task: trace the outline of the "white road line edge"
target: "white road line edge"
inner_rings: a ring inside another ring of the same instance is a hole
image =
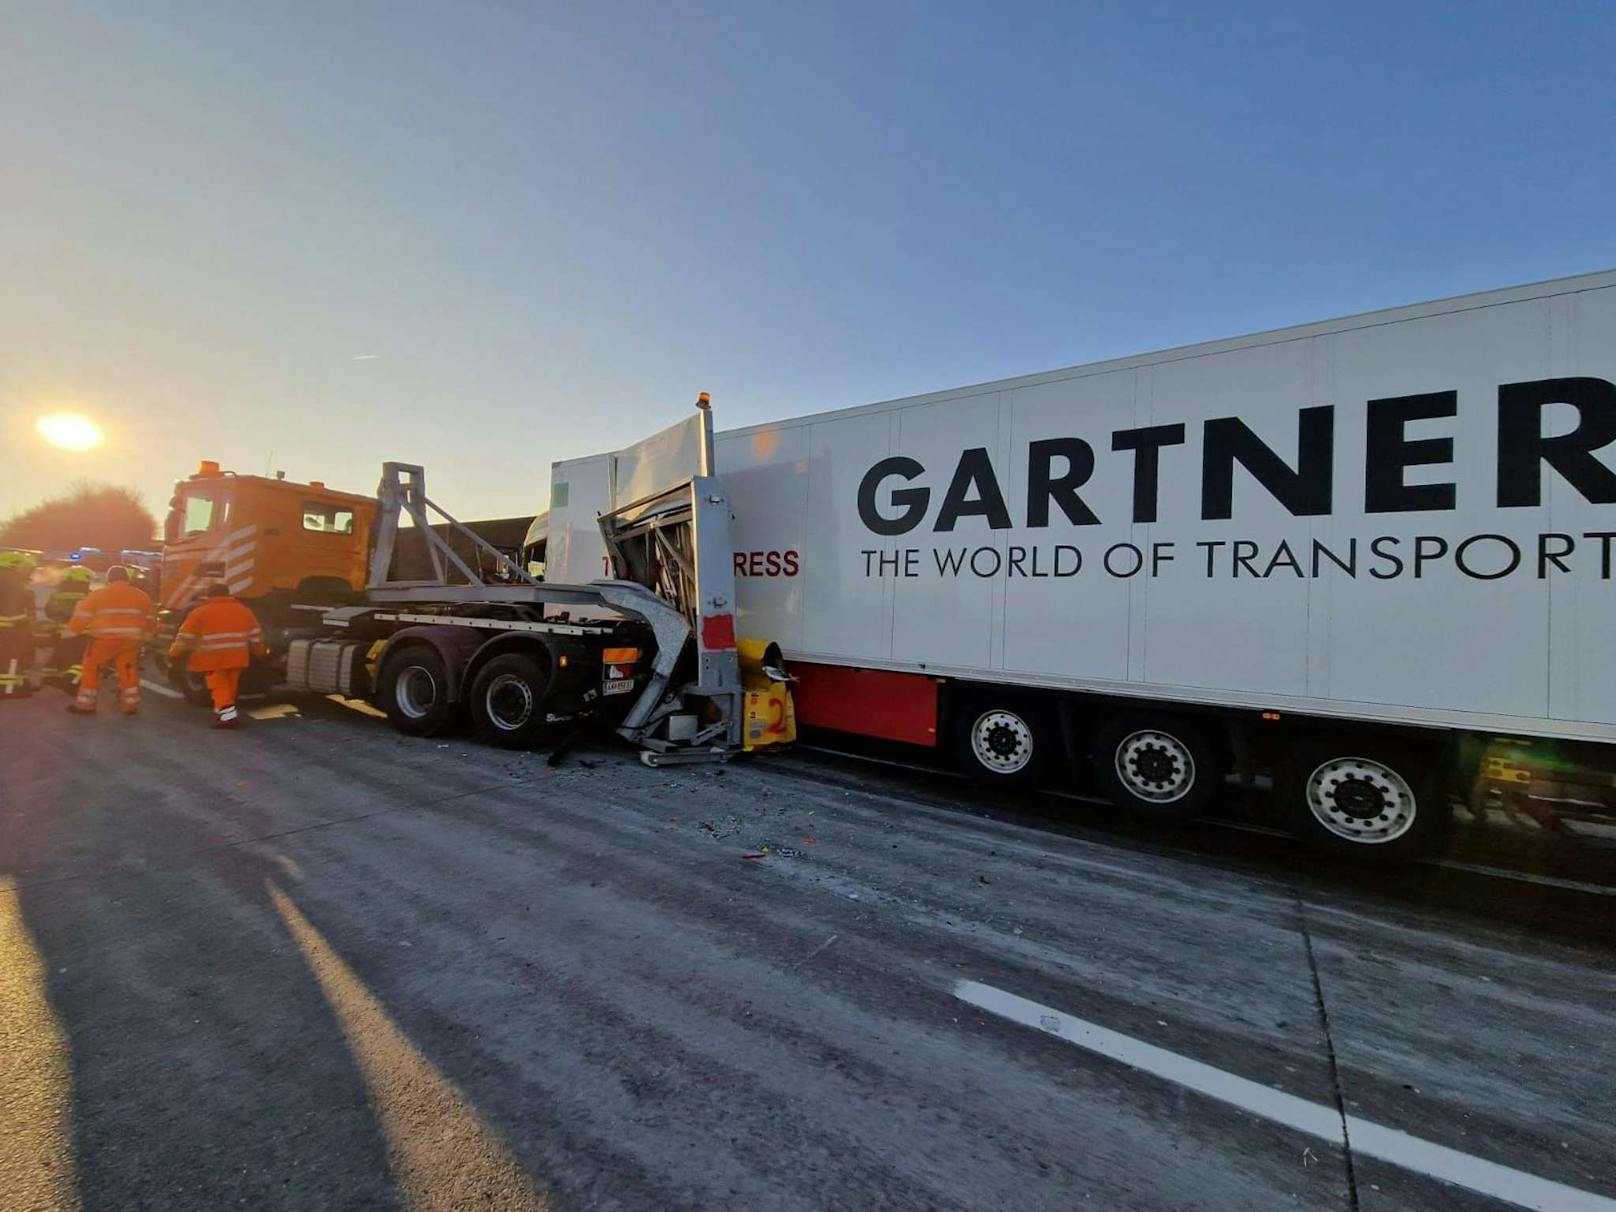
[[[143,688],[153,693],[163,696],[176,699],[183,699],[183,694],[169,687],[141,678],[140,684]]]
[[[953,990],[957,998],[997,1016],[1063,1039],[1067,1042],[1281,1124],[1340,1145],[1342,1120],[1337,1110],[1271,1088],[974,980],[959,980]],[[1525,1208],[1547,1212],[1616,1212],[1616,1200],[1475,1157],[1348,1114],[1346,1122],[1353,1151]]]
[[[1566,878],[1513,870],[1483,864],[1452,860],[1443,859],[1439,860],[1427,860],[1428,865],[1491,877],[1511,880],[1543,886],[1604,896],[1616,896],[1616,886],[1595,884]]]

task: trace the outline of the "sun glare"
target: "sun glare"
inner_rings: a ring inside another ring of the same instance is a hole
[[[36,427],[41,436],[51,444],[60,448],[77,451],[91,449],[102,442],[102,433],[96,425],[85,417],[67,414],[57,414],[39,418]]]

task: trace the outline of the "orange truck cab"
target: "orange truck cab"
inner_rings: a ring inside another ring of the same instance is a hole
[[[318,630],[320,614],[295,607],[340,605],[358,600],[366,583],[369,548],[377,502],[371,497],[335,491],[316,481],[306,483],[226,472],[215,462],[203,461],[197,473],[176,484],[165,524],[159,595],[161,644],[154,646],[159,655],[190,609],[201,601],[209,584],[220,579],[257,614],[278,666],[290,640],[300,629]]]

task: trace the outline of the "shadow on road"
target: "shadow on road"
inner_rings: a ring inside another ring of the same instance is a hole
[[[423,1053],[340,953],[340,944],[299,904],[301,872],[271,844],[244,838],[229,755],[202,729],[190,753],[149,744],[160,725],[150,718],[68,721],[23,707],[32,718],[8,717],[6,796],[0,811],[0,1072],[0,1201],[10,1208],[81,1209],[266,1207],[543,1208],[546,1203],[495,1128],[480,1116],[472,1099]],[[169,726],[190,724],[175,707]]]

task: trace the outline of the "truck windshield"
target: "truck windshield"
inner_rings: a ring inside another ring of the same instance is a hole
[[[186,497],[184,513],[183,530],[184,535],[192,535],[205,532],[212,527],[215,502],[211,495],[194,494]]]

